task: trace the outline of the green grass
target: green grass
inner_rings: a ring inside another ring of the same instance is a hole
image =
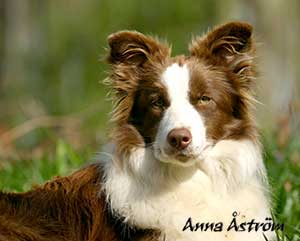
[[[55,176],[61,176],[69,174],[74,170],[85,164],[89,158],[87,153],[82,154],[80,155],[73,150],[71,146],[60,140],[56,144],[56,151],[54,154],[54,156],[46,157],[42,159],[26,160],[18,161],[12,164],[10,163],[2,163],[2,167],[0,170],[0,190],[9,191],[25,191],[30,189],[34,185],[41,184]]]
[[[279,148],[271,135],[264,138],[265,160],[272,189],[274,215],[278,223],[284,223],[285,227],[283,232],[278,233],[278,240],[291,241],[300,241],[300,138],[296,138],[290,141],[288,145],[283,148]],[[42,183],[50,179],[54,176],[61,175],[66,175],[83,165],[90,159],[90,153],[83,153],[79,154],[74,151],[72,147],[62,141],[57,141],[56,151],[54,155],[46,158],[35,160],[20,161],[12,164],[2,164],[2,168],[0,171],[0,190],[13,191],[25,191],[30,189],[33,185]]]
[[[285,237],[277,240],[283,240],[300,241],[300,137],[293,138],[289,141],[288,145],[284,147],[279,147],[274,140],[274,136],[270,135],[264,139],[265,157],[265,161],[269,177],[269,180],[272,188],[273,204],[274,216],[280,223],[284,223],[285,227],[283,234],[279,234],[280,237],[286,236]]]

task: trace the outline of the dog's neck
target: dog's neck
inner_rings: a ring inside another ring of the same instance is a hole
[[[111,206],[112,212],[116,215],[122,216],[126,222],[139,228],[146,228],[164,230],[164,232],[171,232],[180,231],[185,218],[195,214],[212,221],[230,219],[232,213],[235,209],[246,210],[242,203],[243,191],[250,198],[260,197],[264,200],[263,193],[258,194],[256,189],[262,185],[261,180],[264,175],[264,170],[260,150],[252,141],[225,141],[214,146],[205,159],[189,167],[184,167],[161,162],[154,157],[150,148],[137,148],[132,151],[128,159],[120,161],[113,155],[104,162],[104,191]],[[257,204],[257,211],[263,206],[268,204]],[[250,211],[249,216],[256,216],[255,212]],[[239,193],[234,195],[234,200],[230,195],[235,192]],[[256,205],[254,201],[252,205],[254,209]]]
[[[155,192],[161,190],[171,191],[173,187],[175,187],[192,178],[196,173],[200,173],[207,178],[208,182],[216,187],[221,191],[221,186],[227,192],[244,183],[254,176],[257,179],[265,178],[265,171],[260,148],[258,144],[250,140],[241,140],[237,141],[231,140],[221,141],[213,146],[203,155],[201,160],[196,160],[194,164],[190,166],[181,166],[174,164],[161,162],[154,157],[152,148],[138,147],[131,150],[130,155],[123,158],[114,154],[116,153],[114,144],[110,144],[105,147],[107,155],[100,158],[103,162],[106,177],[109,176],[113,170],[127,177],[136,185],[146,185],[145,191]]]
[[[169,191],[173,188],[179,185],[183,182],[190,179],[198,170],[196,162],[193,166],[184,167],[172,164],[166,163],[161,162],[154,157],[153,152],[151,148],[146,148],[142,147],[133,149],[129,157],[125,160],[119,160],[123,157],[118,157],[114,155],[114,146],[112,143],[110,146],[111,155],[106,155],[106,158],[99,158],[104,161],[104,167],[106,178],[117,173],[129,179],[132,185],[137,185],[144,188],[145,193],[148,191],[154,194],[154,193],[164,191]]]

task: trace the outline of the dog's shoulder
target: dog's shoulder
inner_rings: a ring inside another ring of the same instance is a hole
[[[122,218],[114,216],[110,211],[109,204],[104,192],[101,187],[103,176],[100,163],[95,163],[86,166],[65,177],[56,177],[42,185],[38,186],[27,192],[19,193],[10,193],[0,192],[0,240],[28,240],[39,240],[43,241],[54,240],[75,240],[130,241],[146,241],[155,240],[154,232],[146,230],[140,230],[128,226],[124,223]]]

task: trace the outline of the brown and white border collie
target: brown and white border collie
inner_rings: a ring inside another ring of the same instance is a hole
[[[88,240],[115,241],[119,240],[212,241],[264,241],[266,235],[270,240],[274,234],[259,230],[250,232],[227,231],[235,213],[236,224],[252,221],[262,222],[271,215],[268,198],[268,187],[256,125],[251,113],[254,100],[252,93],[256,74],[255,67],[255,49],[252,37],[252,28],[248,23],[233,22],[215,28],[202,37],[194,39],[189,46],[190,55],[171,57],[171,49],[166,43],[134,31],[120,31],[108,37],[110,52],[108,59],[112,69],[109,79],[115,99],[115,105],[112,117],[114,127],[111,133],[111,140],[99,162],[82,169],[68,177],[58,178],[27,193],[0,193],[0,240]],[[223,230],[201,230],[201,223],[212,225],[222,222]],[[191,227],[183,231],[188,219]]]

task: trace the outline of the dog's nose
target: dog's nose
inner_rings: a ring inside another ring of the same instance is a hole
[[[167,138],[168,142],[172,147],[177,149],[178,150],[182,150],[184,149],[191,143],[192,139],[191,132],[186,128],[176,128],[172,130],[171,130],[168,135]]]

